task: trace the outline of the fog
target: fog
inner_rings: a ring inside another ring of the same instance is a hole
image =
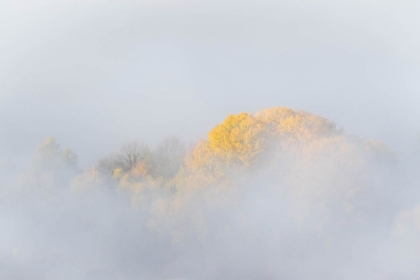
[[[411,1],[228,1],[53,1],[1,0],[0,8],[0,277],[7,279],[419,279],[420,214],[418,190],[420,159],[420,101],[419,4]],[[237,117],[232,128],[222,121],[230,115],[238,116],[247,111],[247,118]],[[294,113],[286,110],[262,111],[277,106],[292,108]],[[129,147],[135,147],[135,159],[129,157]],[[223,123],[226,130],[216,130]]]
[[[417,102],[419,86],[418,79],[419,69],[417,4],[409,1],[322,1],[316,4],[309,1],[176,1],[71,1],[42,1],[35,4],[29,1],[3,1],[0,8],[1,60],[1,109],[2,153],[11,156],[24,156],[38,143],[53,134],[82,154],[81,164],[90,166],[97,157],[128,139],[139,138],[151,143],[173,133],[193,141],[204,136],[212,126],[229,114],[245,111],[252,112],[277,105],[309,111],[334,120],[352,133],[382,139],[399,149],[419,133]]]

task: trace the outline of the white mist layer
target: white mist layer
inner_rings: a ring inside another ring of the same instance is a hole
[[[3,188],[1,208],[0,275],[2,279],[418,279],[420,271],[417,265],[420,260],[420,213],[416,185],[419,179],[414,160],[405,158],[402,162],[395,153],[381,157],[364,148],[361,140],[340,136],[328,138],[328,144],[308,151],[309,144],[292,144],[296,149],[276,151],[257,168],[243,170],[234,168],[226,172],[223,180],[209,183],[183,184],[174,182],[164,185],[143,183],[134,187],[127,182],[92,172],[95,183],[75,179],[73,171],[58,172],[54,169],[33,170],[36,180],[13,185],[15,189]],[[68,183],[53,184],[60,181]]]

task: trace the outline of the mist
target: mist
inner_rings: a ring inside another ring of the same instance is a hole
[[[4,279],[419,279],[420,216],[419,183],[420,151],[419,75],[420,69],[418,4],[408,1],[235,1],[40,1],[36,2],[3,0],[0,5],[0,275]]]

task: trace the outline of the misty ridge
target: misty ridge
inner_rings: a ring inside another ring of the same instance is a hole
[[[414,147],[411,156],[402,156],[391,150],[385,143],[347,134],[330,121],[314,114],[276,107],[253,114],[245,113],[229,116],[209,132],[207,139],[188,146],[176,137],[167,137],[152,148],[138,140],[129,141],[102,158],[87,171],[78,166],[78,152],[60,147],[59,139],[49,138],[37,147],[32,160],[24,171],[13,166],[13,159],[2,163],[1,186],[0,279],[418,279],[420,275],[420,205],[418,201],[418,152]]]

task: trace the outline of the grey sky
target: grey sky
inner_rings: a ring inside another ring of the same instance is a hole
[[[167,135],[178,135],[187,140],[195,140],[206,135],[209,130],[227,115],[244,111],[253,112],[273,106],[284,106],[307,111],[327,117],[351,133],[384,140],[397,149],[409,143],[420,133],[420,78],[420,21],[418,17],[420,5],[415,1],[255,1],[55,1],[1,0],[0,5],[0,155],[21,158],[32,152],[37,144],[49,136],[56,136],[59,142],[74,149],[83,165],[90,165],[99,157],[117,148],[123,141],[138,138],[152,145]]]

